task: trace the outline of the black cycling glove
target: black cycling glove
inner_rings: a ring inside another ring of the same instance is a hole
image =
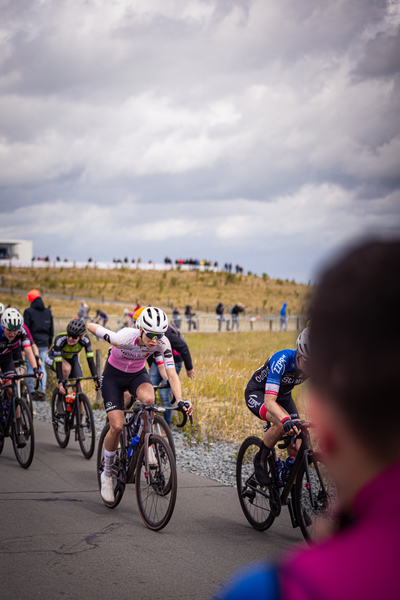
[[[296,425],[294,421],[288,417],[285,417],[282,421],[284,431],[286,434],[290,432]]]
[[[177,403],[177,405],[178,407],[182,409],[182,408],[186,407],[184,408],[188,408],[190,407],[190,403],[187,401],[182,401],[182,400]]]
[[[36,379],[40,379],[40,377],[41,373],[40,373],[38,368],[36,367],[32,369]]]

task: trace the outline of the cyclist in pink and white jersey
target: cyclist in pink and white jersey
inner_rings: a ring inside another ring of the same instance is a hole
[[[167,380],[176,399],[179,407],[183,408],[189,415],[193,412],[191,402],[182,402],[182,393],[180,381],[175,369],[173,356],[169,340],[164,335],[168,327],[168,319],[166,315],[161,309],[154,307],[148,307],[141,314],[137,321],[138,329],[125,328],[115,333],[101,326],[91,323],[87,325],[89,331],[113,346],[102,375],[101,388],[105,406],[110,424],[110,429],[105,439],[104,450],[105,465],[101,480],[101,494],[104,500],[110,503],[114,501],[114,495],[112,483],[112,466],[124,423],[124,392],[127,391],[144,403],[152,405],[155,401],[154,390],[148,373],[144,365],[147,357],[154,354],[156,363],[163,378]]]

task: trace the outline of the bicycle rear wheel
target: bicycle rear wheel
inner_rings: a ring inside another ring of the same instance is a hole
[[[12,439],[15,455],[19,463],[22,468],[28,468],[32,462],[34,454],[34,436],[33,423],[30,411],[25,401],[19,398],[15,398],[15,406],[16,416],[19,412],[19,416],[16,419],[16,423],[12,423]]]
[[[80,392],[78,396],[77,414],[78,436],[79,443],[84,457],[87,459],[91,458],[93,454],[95,446],[95,426],[92,408],[89,400],[87,396]]]
[[[237,488],[240,504],[244,514],[249,523],[256,529],[260,531],[266,530],[271,526],[275,519],[275,515],[271,512],[271,503],[273,506],[277,499],[271,495],[272,486],[263,486],[256,480],[253,461],[255,454],[261,449],[261,439],[252,436],[245,439],[240,448],[238,454],[236,472]],[[270,476],[270,465],[268,462],[268,468]]]
[[[308,467],[309,475],[307,472],[305,462],[301,464],[296,478],[294,500],[294,507],[297,521],[304,537],[307,542],[312,545],[316,538],[318,525],[316,520],[327,519],[333,523],[333,519],[330,515],[330,511],[332,504],[337,498],[337,488],[320,454],[316,453],[312,453],[308,455]]]
[[[33,408],[32,395],[28,384],[26,380],[22,379],[20,382],[20,385],[21,397],[26,403],[31,413],[32,418],[33,416]]]
[[[51,406],[52,422],[55,436],[58,443],[61,448],[67,447],[70,436],[70,426],[68,413],[66,412],[65,397],[59,393],[58,388],[55,388],[52,395]],[[63,407],[64,415],[58,412],[61,405]]]
[[[154,434],[167,439],[173,454],[176,459],[176,453],[174,441],[172,433],[168,425],[164,419],[160,415],[156,414],[154,415],[153,428]]]
[[[126,479],[126,473],[124,468],[123,449],[123,435],[120,436],[120,441],[114,460],[112,471],[112,475],[115,501],[109,504],[101,497],[104,504],[109,508],[115,508],[120,502],[125,491]],[[104,470],[104,444],[105,438],[110,428],[110,424],[108,422],[104,427],[101,433],[98,445],[97,458],[97,476],[99,489],[101,492],[101,475]]]
[[[146,471],[145,460],[145,449],[144,444],[139,452],[136,475],[136,494],[139,510],[143,520],[148,528],[155,530],[160,530],[167,525],[173,513],[176,500],[177,490],[177,478],[175,460],[171,450],[167,442],[162,438],[156,435],[152,434],[149,439],[149,445],[152,449],[156,460],[154,465],[149,464],[149,472]]]
[[[4,446],[4,439],[5,435],[4,433],[4,429],[1,423],[0,424],[0,454],[2,453]]]

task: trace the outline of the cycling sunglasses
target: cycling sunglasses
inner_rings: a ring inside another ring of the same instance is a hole
[[[163,337],[163,333],[152,333],[145,331],[146,336],[150,339],[155,339],[159,340]]]
[[[4,327],[7,329],[13,331],[17,331],[21,329],[21,325],[19,324],[16,325],[9,323]]]

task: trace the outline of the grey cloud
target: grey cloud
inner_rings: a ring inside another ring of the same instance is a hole
[[[399,74],[400,70],[400,27],[395,35],[386,35],[382,32],[378,33],[374,39],[370,40],[366,46],[364,55],[355,69],[354,74],[358,79],[363,78],[383,78],[392,77]]]

